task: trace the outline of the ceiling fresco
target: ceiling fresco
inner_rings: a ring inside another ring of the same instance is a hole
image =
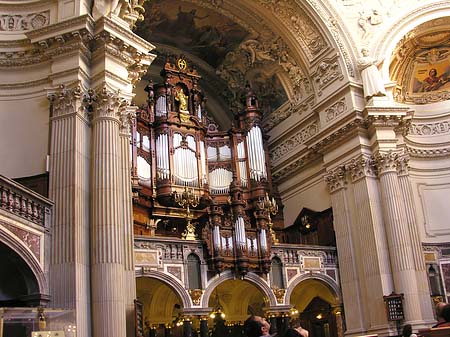
[[[228,114],[229,125],[233,117],[231,111],[235,113],[242,108],[241,99],[245,91],[245,87],[249,84],[258,96],[260,100],[260,105],[265,114],[272,112],[288,100],[285,89],[277,75],[277,71],[285,71],[283,65],[289,64],[279,55],[287,55],[287,48],[280,38],[271,32],[266,32],[257,36],[226,16],[211,8],[206,8],[185,1],[167,0],[156,0],[145,3],[145,19],[137,24],[135,32],[140,36],[156,46],[154,51],[158,56],[150,68],[147,78],[159,82],[158,75],[167,54],[182,55],[197,68],[203,79],[200,84],[208,98],[207,109],[215,118],[214,114]],[[229,16],[235,18],[234,14]]]

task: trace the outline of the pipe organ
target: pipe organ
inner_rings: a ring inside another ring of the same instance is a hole
[[[262,117],[255,94],[248,86],[245,90],[243,111],[236,115],[233,127],[229,130],[220,130],[205,110],[206,99],[199,86],[200,75],[183,59],[168,58],[161,73],[162,83],[149,83],[146,89],[148,95],[147,106],[138,110],[133,128],[132,157],[132,180],[133,184],[135,235],[156,235],[203,240],[209,253],[211,267],[217,271],[233,268],[242,276],[250,270],[268,273],[270,264],[269,253],[273,239],[271,233],[273,208],[267,207],[268,195],[273,195],[265,136],[261,124]]]

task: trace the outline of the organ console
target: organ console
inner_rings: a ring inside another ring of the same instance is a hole
[[[150,82],[146,88],[149,106],[138,110],[133,129],[132,156],[132,177],[134,196],[135,234],[148,235],[148,223],[158,223],[157,228],[150,233],[163,236],[174,236],[190,240],[203,240],[209,253],[211,267],[218,271],[234,267],[242,276],[250,270],[268,272],[270,265],[270,247],[274,240],[271,230],[271,215],[277,212],[278,206],[273,197],[273,192],[266,140],[262,126],[262,114],[259,109],[257,97],[249,86],[244,90],[244,109],[235,116],[235,121],[231,130],[220,130],[205,110],[206,99],[199,86],[200,75],[185,59],[169,57],[164,66],[161,83],[154,84]]]

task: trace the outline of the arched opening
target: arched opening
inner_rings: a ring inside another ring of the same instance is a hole
[[[237,337],[244,336],[243,327],[243,323],[250,315],[261,316],[265,316],[265,312],[268,305],[268,300],[261,291],[255,285],[248,281],[244,280],[226,280],[217,286],[213,291],[209,299],[208,306],[213,309],[208,322],[212,337]]]
[[[276,257],[274,257],[273,259],[272,257],[271,265],[270,276],[272,287],[275,287],[279,289],[284,289],[283,268],[282,262],[280,258]]]
[[[182,336],[182,321],[183,303],[181,299],[171,287],[162,281],[153,278],[145,277],[138,277],[136,281],[136,286],[137,298],[142,304],[142,309],[144,332],[148,335],[151,330],[159,336]]]
[[[310,335],[317,337],[334,337],[343,336],[342,309],[335,293],[322,281],[314,279],[308,279],[299,283],[292,292],[290,302],[298,312],[298,319],[303,327],[310,331]]]
[[[32,271],[26,263],[20,256],[7,246],[0,242],[0,270],[2,271],[0,274],[0,307],[26,307],[39,305],[39,301],[40,297],[39,292],[39,285]]]
[[[189,289],[201,289],[202,287],[201,273],[200,264],[201,266],[200,260],[198,256],[194,254],[190,254],[187,258],[188,283]]]

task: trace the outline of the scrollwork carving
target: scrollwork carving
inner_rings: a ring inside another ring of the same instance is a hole
[[[345,97],[343,97],[343,98],[329,107],[330,108],[325,109],[325,118],[326,122],[329,122],[333,120],[343,113],[347,110],[347,107]]]
[[[325,177],[325,181],[328,186],[330,193],[333,193],[338,191],[346,187],[347,183],[346,178],[346,171],[345,166],[339,166],[333,170],[329,171]]]

